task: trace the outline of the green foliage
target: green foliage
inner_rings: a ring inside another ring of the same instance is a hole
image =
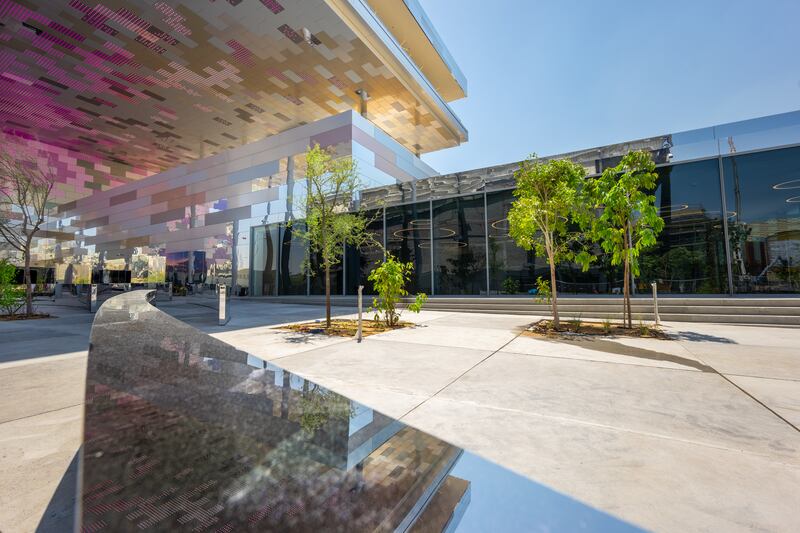
[[[315,384],[310,390],[304,390],[299,400],[299,407],[301,412],[300,421],[301,428],[311,435],[332,419],[347,421],[351,415],[351,403],[347,398],[329,391]]]
[[[628,261],[634,275],[639,275],[639,256],[641,251],[656,244],[657,238],[665,225],[655,206],[655,196],[649,193],[655,189],[658,176],[655,172],[655,164],[647,151],[633,151],[625,155],[619,165],[605,170],[600,177],[587,183],[586,191],[588,200],[599,209],[599,215],[586,220],[591,236],[611,258],[611,265],[618,265]],[[627,236],[629,229],[631,234],[629,243]]]
[[[352,204],[355,193],[361,188],[355,161],[349,157],[335,158],[333,150],[320,148],[317,143],[306,154],[306,177],[309,182],[304,215],[304,224],[296,226],[296,233],[308,243],[310,252],[319,256],[319,266],[325,269],[341,263],[345,244],[360,246],[370,238],[366,228],[369,221],[360,210],[352,211]]]
[[[428,298],[427,294],[423,293],[418,293],[415,298],[415,301],[407,306],[408,310],[415,313],[419,313],[426,302]]]
[[[639,274],[639,256],[643,250],[656,244],[658,235],[664,227],[664,222],[655,206],[655,196],[649,193],[655,189],[658,176],[655,172],[655,165],[648,151],[632,151],[623,157],[619,165],[605,170],[599,178],[588,182],[584,191],[585,203],[595,207],[597,211],[594,216],[583,219],[583,226],[588,236],[608,254],[612,265],[624,264],[624,308],[627,315],[627,326],[631,327],[629,282],[631,271],[635,277]],[[586,257],[576,257],[578,261],[587,267]]]
[[[522,162],[514,175],[518,186],[513,193],[516,198],[508,214],[509,234],[519,246],[526,250],[533,250],[539,255],[546,256],[550,268],[552,304],[555,326],[559,324],[556,287],[556,264],[561,261],[577,259],[573,245],[581,239],[581,233],[574,231],[572,222],[586,219],[584,204],[579,200],[585,177],[585,170],[581,165],[565,159],[542,162],[534,154]],[[584,252],[580,254],[587,266],[591,256]]]
[[[582,318],[580,314],[578,316],[574,318],[569,321],[571,326],[575,333],[578,333],[582,324]]]
[[[602,322],[602,327],[603,331],[606,335],[610,333],[612,328],[612,324],[610,319],[604,319]]]
[[[540,275],[536,281],[537,291],[535,299],[538,303],[543,303],[551,304],[552,294],[549,281],[544,279]]]
[[[25,289],[21,286],[14,284],[16,273],[16,267],[4,259],[0,259],[0,309],[6,315],[13,315],[25,304]]]
[[[405,287],[413,271],[413,262],[404,263],[394,258],[391,254],[387,254],[386,259],[378,263],[368,276],[368,280],[372,282],[379,297],[374,298],[370,311],[375,313],[375,321],[382,321],[389,327],[395,326],[399,322],[400,314],[397,307],[402,298],[408,294]],[[407,307],[410,311],[418,313],[428,298],[425,293],[418,293],[414,302]]]
[[[520,285],[519,281],[510,277],[508,277],[503,280],[502,285],[502,289],[503,293],[508,294],[514,294],[518,293],[520,289]]]
[[[585,178],[585,169],[580,165],[568,160],[556,160],[541,162],[535,154],[520,163],[520,167],[515,173],[517,187],[514,191],[515,200],[508,214],[509,234],[519,246],[526,250],[534,250],[537,254],[545,256],[554,263],[575,258],[570,246],[579,236],[578,232],[570,230],[570,221],[575,218],[581,218],[578,196]]]
[[[359,247],[372,240],[371,233],[366,231],[369,222],[360,207],[354,211],[353,200],[360,187],[360,182],[355,161],[350,157],[335,157],[333,149],[323,149],[316,143],[306,154],[306,176],[308,183],[303,224],[297,227],[296,234],[308,243],[309,253],[304,262],[305,269],[310,271],[312,254],[319,258],[319,264],[325,275],[326,299],[326,326],[330,328],[330,268],[341,262],[345,244]]]

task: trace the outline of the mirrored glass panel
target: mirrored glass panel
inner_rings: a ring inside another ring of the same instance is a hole
[[[537,276],[548,276],[547,265],[543,258],[537,258],[534,251],[526,251],[516,245],[512,238],[508,234],[508,213],[514,200],[512,190],[506,190],[487,194],[488,242],[488,262],[490,277],[490,289],[493,294],[526,294],[537,286],[535,282]]]
[[[433,201],[433,251],[436,294],[444,295],[453,294],[486,294],[487,287],[486,270],[486,240],[484,198],[483,194],[479,194]]]
[[[366,212],[365,216],[370,221],[367,227],[371,240],[357,249],[348,245],[345,253],[346,269],[346,292],[350,295],[356,295],[359,284],[364,287],[363,294],[375,294],[374,287],[368,279],[369,273],[375,268],[376,264],[384,259],[383,244],[384,235],[383,228],[383,209]]]
[[[733,275],[735,290],[741,293],[761,293],[765,292],[790,293],[800,292],[800,148],[789,148],[727,157],[723,159],[727,205],[729,213],[729,234]]]
[[[386,209],[386,250],[402,262],[411,262],[414,268],[411,281],[406,288],[410,293],[421,292],[431,294],[431,230],[429,201],[419,203],[388,207]]]
[[[651,282],[657,282],[659,293],[692,293],[719,294],[728,292],[727,273],[722,221],[722,213],[718,159],[702,161],[657,168],[658,177],[655,204],[665,224],[657,244],[643,252],[640,258],[640,276],[636,279],[638,291],[649,291]]]
[[[272,296],[278,294],[278,266],[280,262],[279,254],[281,250],[280,241],[280,228],[278,224],[273,224],[268,226],[258,226],[253,228],[251,233],[252,245],[251,259],[252,263],[252,269],[250,293],[254,296]]]
[[[307,246],[304,240],[295,234],[300,222],[295,222],[291,225],[281,224],[280,240],[281,246],[279,261],[279,295],[307,295],[307,277],[304,262],[307,251]]]

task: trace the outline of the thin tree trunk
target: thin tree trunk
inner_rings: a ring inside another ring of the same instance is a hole
[[[552,254],[549,258],[550,267],[551,287],[551,298],[553,318],[553,324],[555,328],[559,327],[560,323],[557,300],[556,273],[554,261]]]
[[[325,270],[325,285],[326,307],[326,328],[331,328],[331,310],[330,287],[330,268],[327,264]]]
[[[624,263],[624,273],[623,296],[623,325],[627,327],[632,327],[630,320],[629,307],[629,262],[627,256],[627,247],[626,247]]]
[[[33,306],[32,301],[33,293],[31,283],[30,258],[30,249],[31,243],[27,240],[24,256],[24,280],[26,292],[26,314],[30,317],[33,313]]]
[[[628,319],[628,327],[632,328],[631,296],[630,295],[633,279],[632,268],[630,262],[630,253],[626,251],[626,281],[628,284],[628,289],[625,298],[625,302]],[[628,221],[627,228],[628,226],[627,237],[627,250],[632,249],[632,243],[630,223]]]

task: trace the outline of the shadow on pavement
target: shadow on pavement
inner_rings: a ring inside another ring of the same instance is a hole
[[[669,362],[697,369],[703,372],[717,372],[713,368],[698,361],[688,358],[627,345],[604,339],[595,339],[588,337],[583,338],[563,339],[554,342],[576,346],[602,352],[657,361]]]
[[[689,331],[679,331],[675,332],[670,332],[670,336],[675,340],[682,340],[694,342],[712,342],[728,344],[737,344],[735,340],[729,338],[716,336],[714,335]]]
[[[75,519],[75,508],[77,489],[78,464],[80,452],[79,449],[74,456],[49,502],[36,529],[36,533],[60,533],[73,530]]]

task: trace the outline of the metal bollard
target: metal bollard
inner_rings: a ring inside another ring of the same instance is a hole
[[[53,297],[54,301],[56,298],[61,298],[63,293],[63,284],[59,282],[56,282],[54,288],[54,295]]]
[[[171,301],[172,301],[173,297],[173,284],[174,283],[170,282],[168,284],[167,290],[168,288],[168,300]]]
[[[228,311],[227,304],[228,306],[227,297],[227,287],[223,284],[219,284],[219,303],[218,307],[219,311],[218,313],[219,325],[222,326],[226,325],[230,318]]]
[[[655,324],[656,326],[660,325],[660,318],[658,308],[657,282],[652,282],[651,284],[653,297],[654,315]]]
[[[362,294],[363,286],[359,284],[358,291],[358,322],[356,339],[359,344],[362,340],[362,308],[363,310],[362,301]]]
[[[98,306],[98,284],[91,284],[89,294],[89,309],[90,313],[96,313]]]

